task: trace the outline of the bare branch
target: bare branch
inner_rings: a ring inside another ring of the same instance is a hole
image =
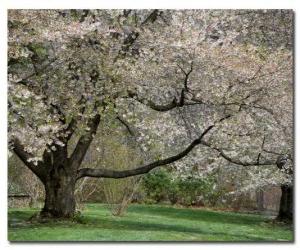
[[[124,119],[119,116],[117,116],[117,120],[119,120],[122,125],[124,125],[128,132],[131,136],[135,136],[135,133],[131,127],[128,123],[128,122],[124,120]]]
[[[100,178],[98,177],[113,178],[123,178],[131,176],[139,175],[147,173],[153,169],[157,167],[169,164],[174,162],[186,156],[196,145],[200,144],[201,138],[197,138],[199,139],[194,140],[187,148],[178,154],[168,158],[161,160],[156,161],[144,166],[133,169],[122,171],[118,171],[106,169],[95,169],[85,168],[78,170],[77,180],[83,177],[95,177]],[[211,128],[212,130],[212,126],[211,126],[203,132],[203,137]]]

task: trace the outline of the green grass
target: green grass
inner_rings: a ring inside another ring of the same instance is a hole
[[[177,208],[168,206],[146,205],[134,205],[130,206],[127,213],[122,217],[112,217],[103,204],[88,204],[82,215],[81,223],[65,221],[46,223],[29,222],[28,219],[38,210],[28,209],[10,209],[8,217],[8,239],[11,241],[289,241],[293,240],[293,230],[288,226],[271,223],[269,218],[263,216],[228,212],[223,212],[199,209]]]

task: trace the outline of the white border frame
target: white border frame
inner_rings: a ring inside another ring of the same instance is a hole
[[[150,8],[157,8],[164,9],[168,8],[177,9],[275,9],[293,9],[295,12],[295,45],[299,38],[300,18],[297,17],[299,10],[300,0],[195,0],[95,0],[11,0],[1,0],[0,5],[0,30],[2,35],[0,41],[0,112],[1,116],[0,129],[0,137],[2,140],[0,144],[0,159],[1,165],[0,172],[0,202],[0,223],[1,227],[0,232],[0,247],[7,248],[37,249],[44,248],[48,249],[55,247],[58,249],[72,248],[76,249],[88,247],[87,245],[66,243],[49,243],[51,244],[40,243],[12,244],[7,241],[7,92],[7,86],[6,82],[7,76],[7,9],[68,9],[73,8],[84,9],[104,9],[141,8],[145,9]],[[289,248],[294,249],[299,247],[299,215],[296,208],[299,208],[299,193],[300,171],[297,169],[299,166],[297,158],[295,159],[296,169],[296,193],[298,197],[295,196],[296,202],[295,207],[295,244],[277,243],[243,243],[244,250],[253,250],[253,247],[267,250],[270,249],[275,250],[285,248]],[[132,243],[113,243],[109,244],[101,243],[87,243],[89,248],[103,248],[129,247],[132,249],[138,249],[141,247],[149,249],[168,246],[175,250],[184,248],[197,249],[204,243],[185,244],[181,243],[153,243],[145,243],[141,246],[141,243],[136,244]],[[296,99],[300,98],[296,80],[299,79],[299,70],[295,70],[295,155],[300,157],[300,149],[296,146],[298,141],[296,137],[299,131],[299,119],[300,102]],[[236,243],[232,244],[228,243],[205,243],[205,248],[210,249],[239,249],[242,245]],[[297,60],[299,57],[299,50],[295,47],[295,68],[297,65]]]

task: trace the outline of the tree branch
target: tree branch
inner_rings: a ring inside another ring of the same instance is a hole
[[[185,76],[183,85],[184,85],[181,91],[179,101],[174,97],[172,101],[168,104],[163,105],[157,104],[150,100],[145,98],[139,97],[137,93],[132,91],[128,90],[128,98],[132,98],[145,105],[156,111],[163,112],[171,110],[177,107],[183,107],[185,104],[185,93],[189,91],[188,86],[188,79],[193,70],[193,61],[190,66],[190,69],[186,72],[179,64],[178,66],[181,70]],[[190,102],[189,104],[186,105],[190,105]]]
[[[244,166],[258,166],[275,165],[276,163],[276,161],[266,160],[262,161],[262,160],[257,161],[257,159],[253,161],[248,162],[244,162],[238,159],[236,159],[232,158],[225,153],[223,149],[218,148],[209,143],[209,142],[202,140],[201,143],[201,145],[203,145],[219,152],[219,155],[228,161],[234,164]]]
[[[85,110],[85,106],[83,105],[79,110],[79,116],[78,114],[75,118],[73,117],[68,125],[68,126],[65,131],[66,132],[68,133],[67,138],[66,136],[65,140],[67,143],[71,138],[73,134],[74,133],[79,120],[81,119],[81,115],[83,114]],[[79,100],[77,105],[81,105],[86,103],[87,99],[83,96],[81,96],[80,100]]]
[[[153,169],[162,166],[167,165],[183,158],[189,154],[195,146],[199,145],[202,141],[205,135],[206,135],[214,128],[216,124],[225,120],[232,116],[226,116],[221,119],[212,125],[206,128],[199,137],[192,142],[189,146],[179,153],[173,156],[160,160],[158,160],[149,164],[133,169],[126,170],[122,171],[118,171],[107,169],[100,169],[82,168],[77,171],[77,180],[84,177],[109,178],[122,178],[139,175],[147,173]]]
[[[188,86],[189,75],[192,73],[193,69],[193,61],[190,66],[190,68],[188,72],[187,72],[182,68],[178,65],[178,66],[184,74],[185,75],[184,82],[184,86],[182,90],[181,89],[181,94],[180,99],[179,106],[183,106],[184,105],[185,97],[185,92],[188,92],[189,91]]]
[[[145,98],[139,97],[135,92],[128,90],[128,97],[134,99],[139,102],[147,106],[156,111],[163,112],[168,111],[175,108],[180,106],[180,102],[179,104],[174,96],[174,98],[169,104],[163,105],[157,104],[152,101]]]
[[[121,49],[118,53],[114,60],[115,62],[120,58],[124,57],[126,53],[128,53],[131,47],[139,37],[140,33],[134,30],[128,34],[126,35],[122,45]],[[153,10],[140,25],[141,28],[150,22],[153,23],[157,20],[158,16],[161,16],[162,13],[157,10]],[[127,18],[130,12],[123,12],[123,15]]]
[[[80,137],[74,150],[70,158],[71,162],[72,168],[77,169],[80,165],[83,160],[86,153],[93,139],[93,138],[97,131],[98,126],[100,122],[100,115],[96,114],[94,117],[89,120],[87,126],[89,130],[89,131]]]
[[[121,124],[125,126],[126,129],[131,136],[135,136],[135,132],[128,123],[128,122],[123,119],[119,116],[117,116],[116,119],[120,121]]]
[[[13,149],[15,153],[19,158],[35,175],[39,177],[41,181],[43,181],[45,177],[45,173],[41,165],[34,165],[33,162],[29,162],[28,160],[33,157],[31,154],[25,151],[24,146],[23,146],[18,138],[13,138],[12,141],[13,145]]]

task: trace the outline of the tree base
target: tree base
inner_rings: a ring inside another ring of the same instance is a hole
[[[293,224],[293,217],[291,216],[286,216],[278,215],[275,220],[277,222],[288,224]]]
[[[58,222],[56,223],[63,222],[67,222],[84,224],[85,223],[82,216],[80,211],[76,211],[73,216],[57,216],[50,213],[42,210],[42,211],[36,213],[29,218],[29,222],[34,223],[49,223]]]

